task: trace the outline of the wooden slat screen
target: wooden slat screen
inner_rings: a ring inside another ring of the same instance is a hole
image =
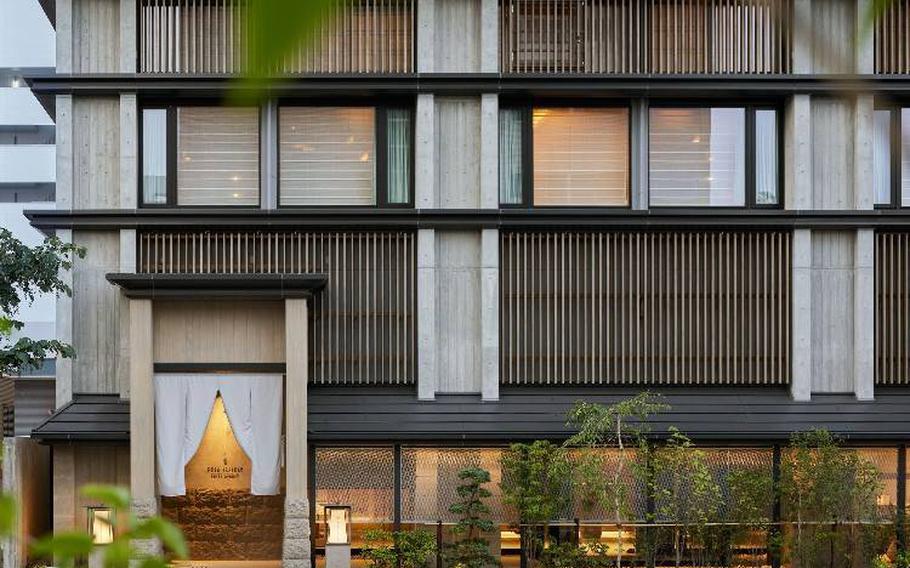
[[[876,236],[875,259],[876,302],[875,309],[875,344],[876,360],[875,383],[882,385],[910,385],[910,232],[878,232]]]
[[[790,232],[504,232],[501,237],[501,381],[506,384],[618,384],[627,385],[724,384],[777,385],[790,383]]]
[[[910,74],[910,18],[910,0],[892,0],[875,23],[874,40],[874,61],[875,73],[884,74]]]
[[[314,297],[311,310],[310,357],[310,381],[315,384],[412,384],[415,380],[416,351],[415,282],[416,255],[414,236],[411,232],[206,231],[202,232],[146,232],[139,235],[137,271],[141,273],[224,274],[269,274],[328,273],[327,287]]]
[[[504,73],[579,73],[628,74],[643,73],[676,74],[748,73],[763,74],[790,73],[792,0],[501,0],[501,68]]]
[[[248,68],[247,48],[249,44],[250,31],[248,25],[250,0],[139,0],[139,66],[142,73],[238,73]],[[415,33],[416,0],[339,0],[332,7],[311,41],[300,46],[276,72],[287,73],[364,73],[397,74],[413,72]]]

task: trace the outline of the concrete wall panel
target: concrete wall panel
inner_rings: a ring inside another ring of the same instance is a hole
[[[436,160],[435,206],[439,208],[479,208],[481,204],[481,99],[476,97],[466,98],[449,98],[437,97],[435,134],[436,138],[435,146]]]
[[[853,270],[855,233],[846,231],[814,231],[812,237],[812,392],[854,392],[853,370],[854,366],[854,325],[853,302],[854,274]]]
[[[119,208],[121,183],[120,170],[120,97],[90,98],[73,97],[73,203],[75,209],[110,208]]]
[[[438,392],[481,392],[482,355],[481,338],[481,234],[477,232],[452,232],[436,231],[436,333]]]

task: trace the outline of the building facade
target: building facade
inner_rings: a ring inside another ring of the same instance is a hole
[[[499,495],[500,455],[509,442],[567,438],[566,413],[578,399],[611,404],[646,389],[661,393],[671,408],[652,419],[657,436],[675,424],[706,449],[717,475],[745,465],[775,473],[791,432],[824,428],[839,434],[877,465],[883,482],[878,504],[900,515],[905,511],[910,369],[910,235],[904,206],[910,202],[910,3],[900,0],[869,30],[863,19],[870,0],[355,0],[339,3],[309,45],[287,58],[267,100],[248,106],[223,105],[245,67],[244,3],[197,0],[56,0],[57,73],[31,82],[56,119],[56,209],[27,211],[33,227],[87,247],[71,274],[73,297],[57,299],[56,337],[72,342],[79,356],[56,364],[56,413],[32,433],[53,448],[53,528],[87,528],[96,506],[77,491],[86,481],[129,484],[137,515],[164,514],[184,528],[197,564],[322,565],[327,505],[351,505],[355,549],[367,527],[425,527],[434,532],[450,525],[458,470],[472,464],[491,470],[496,551],[508,566],[520,562],[513,517]],[[606,518],[573,510],[555,519],[597,536]]]

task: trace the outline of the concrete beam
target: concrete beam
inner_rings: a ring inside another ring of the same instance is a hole
[[[875,326],[875,310],[871,308],[875,303],[875,275],[874,270],[875,250],[875,229],[858,229],[855,239],[854,262],[854,357],[854,387],[855,395],[858,400],[872,400],[874,396]]]
[[[811,295],[812,247],[812,235],[810,229],[796,229],[793,234],[792,249],[792,325],[791,348],[792,352],[791,387],[791,397],[797,401],[810,401],[812,386],[812,299]]]
[[[785,113],[785,126],[784,130],[785,142],[785,209],[790,210],[807,210],[812,208],[812,158],[811,99],[809,95],[794,95],[788,102]]]
[[[417,307],[418,319],[417,323],[418,335],[418,399],[423,400],[434,400],[437,386],[436,332],[436,252],[435,231],[431,229],[422,229],[418,231],[417,248]]]
[[[135,93],[122,93],[120,97],[120,188],[119,204],[121,209],[133,209],[137,208],[139,186],[138,173],[138,138],[139,134],[137,98]]]
[[[499,229],[483,229],[481,236],[481,326],[482,367],[481,389],[482,399],[494,401],[499,399],[499,340],[500,336],[499,311]]]
[[[308,379],[308,305],[306,299],[287,299],[285,303],[286,400],[285,412],[286,428],[285,472],[286,488],[283,554],[283,567],[310,568],[310,505],[308,499],[307,399]]]
[[[433,94],[418,94],[417,99],[415,122],[415,207],[419,209],[436,207],[435,190],[435,175],[436,159],[435,136],[435,102]]]
[[[487,93],[482,95],[481,102],[481,130],[480,199],[480,206],[484,209],[497,209],[499,205],[499,186],[498,172],[499,162],[499,134],[498,130],[499,122],[498,95],[494,93]]]

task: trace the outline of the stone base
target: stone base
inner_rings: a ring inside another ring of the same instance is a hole
[[[285,504],[283,562],[284,568],[311,568],[310,517],[310,509],[308,499],[302,498],[300,499],[286,499]]]
[[[157,498],[134,498],[131,503],[131,509],[136,518],[140,521],[158,515],[158,503]],[[137,539],[133,541],[135,548],[142,554],[157,555],[163,554],[161,543],[156,539]]]

